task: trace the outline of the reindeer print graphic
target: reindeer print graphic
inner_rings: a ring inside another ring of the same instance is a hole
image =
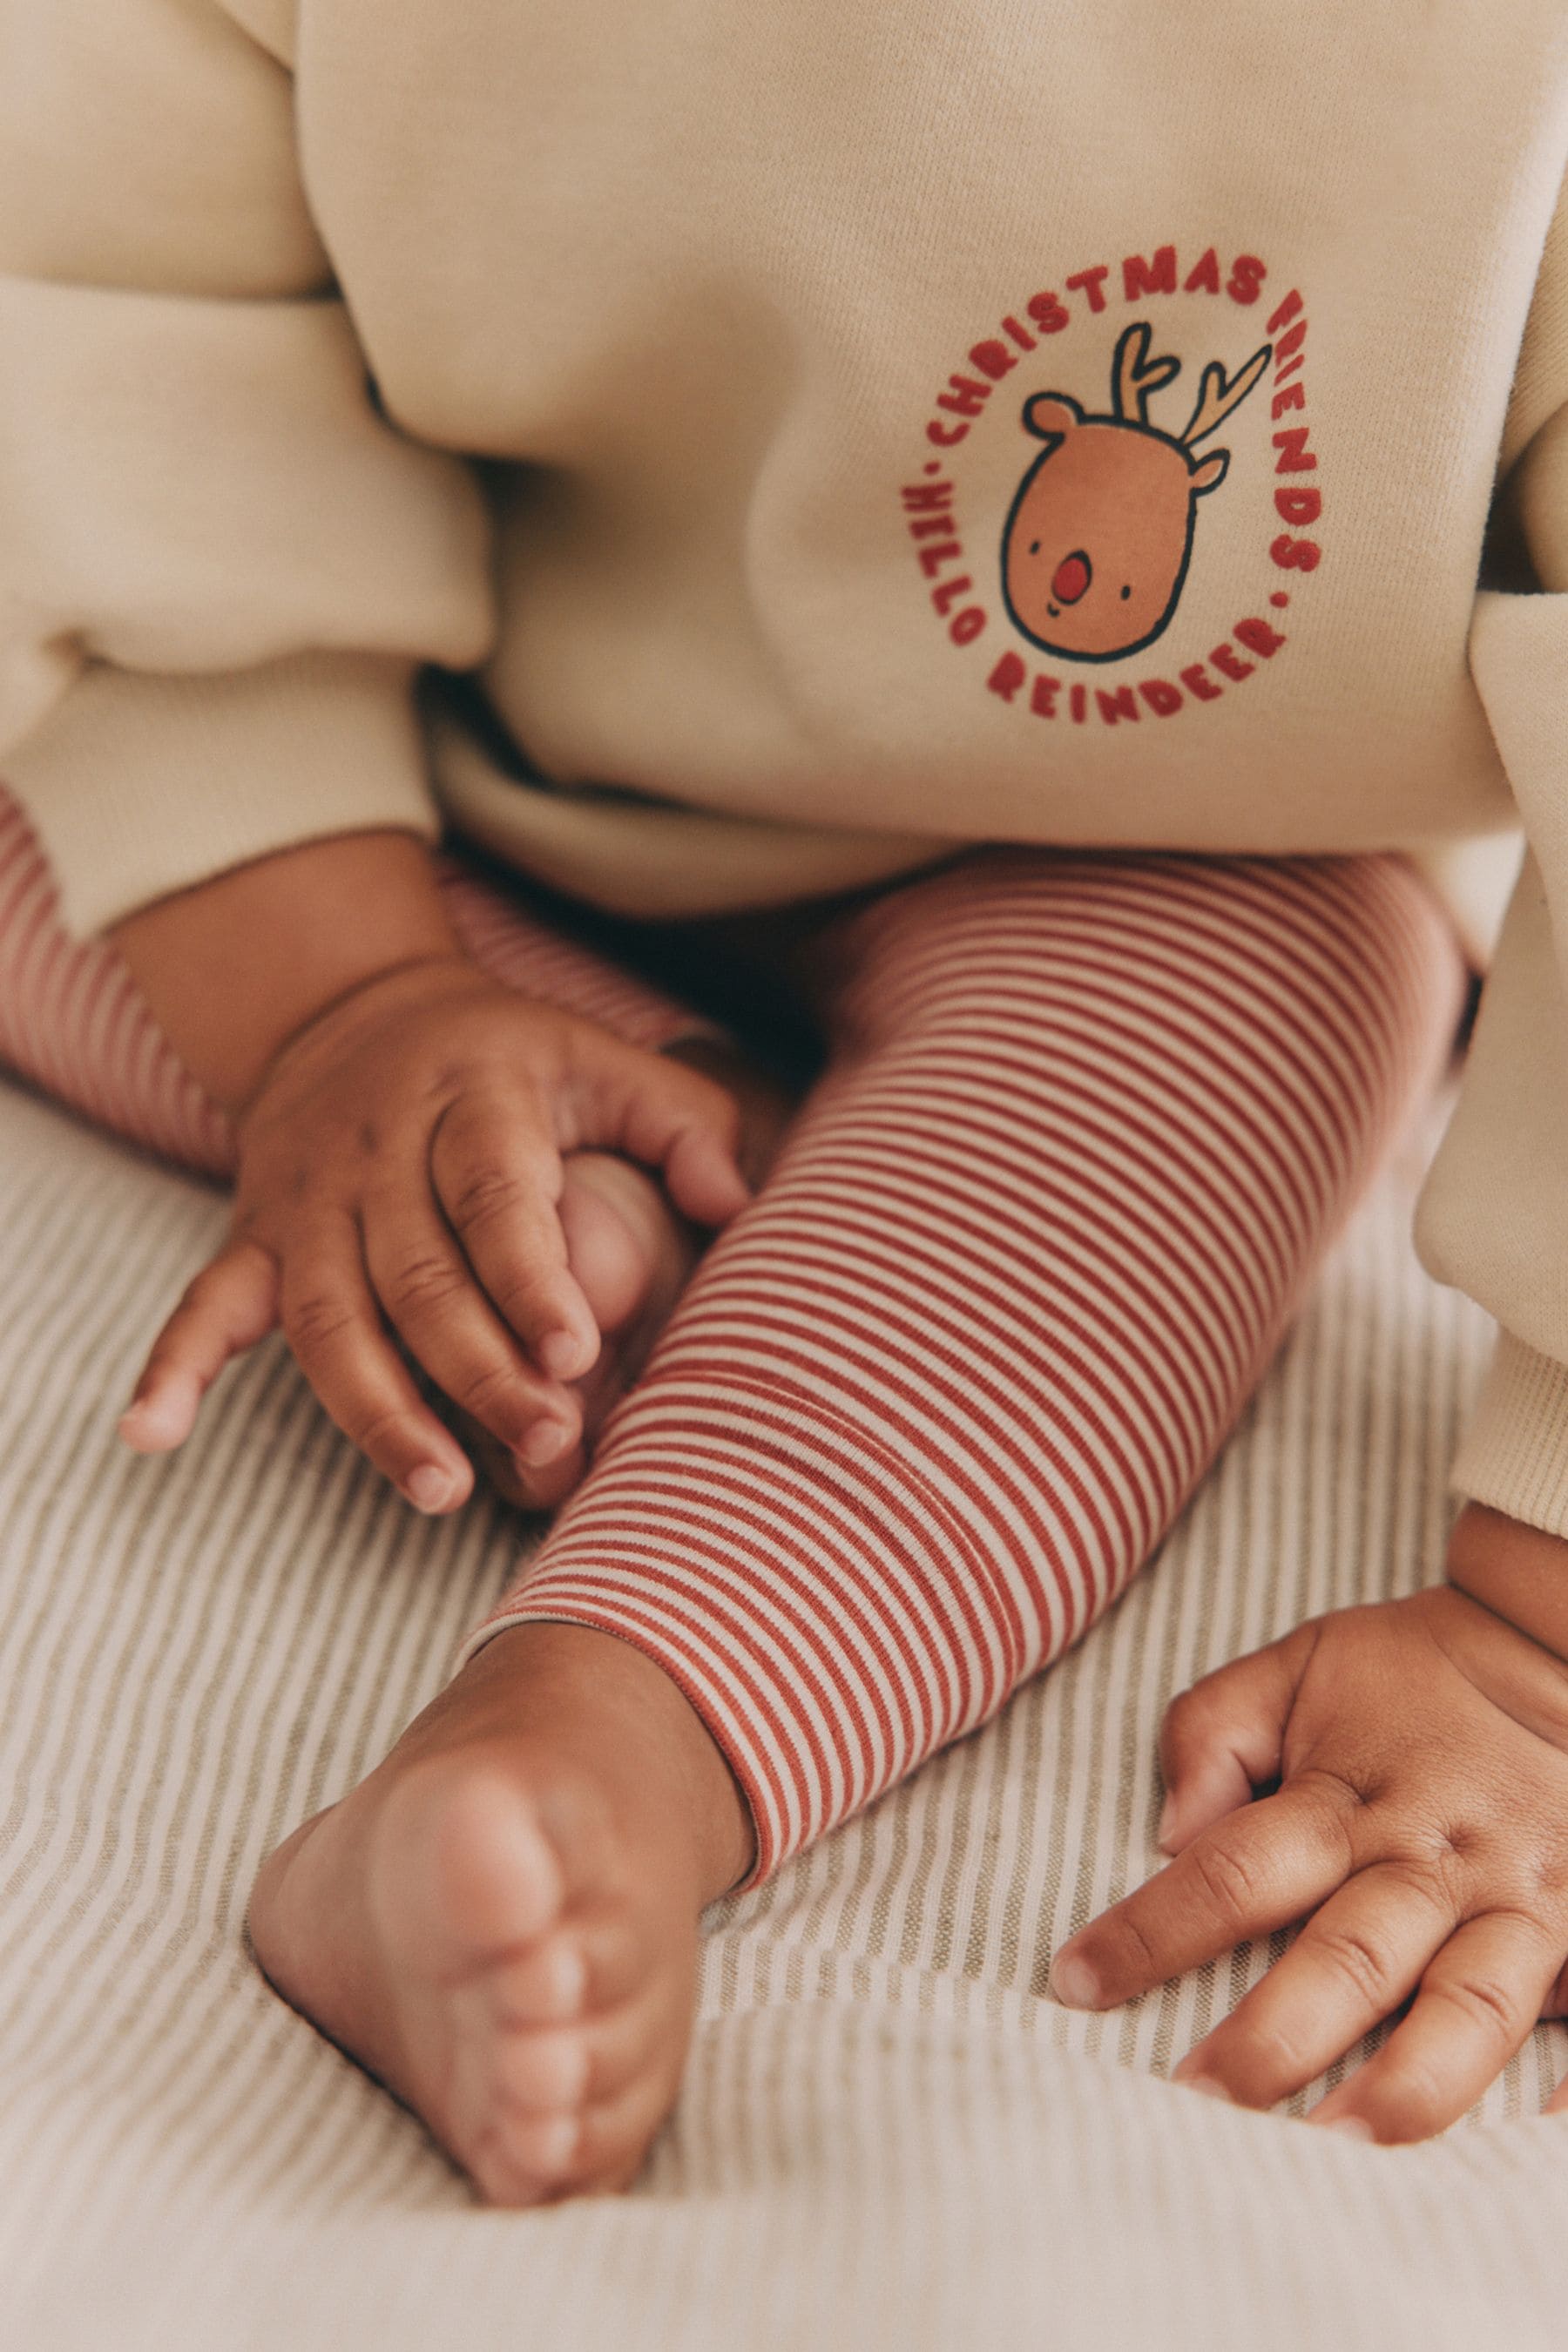
[[[1116,661],[1150,645],[1163,635],[1178,607],[1191,559],[1199,500],[1224,482],[1231,461],[1225,448],[1199,457],[1194,452],[1248,398],[1269,363],[1273,345],[1266,344],[1229,380],[1218,361],[1204,368],[1196,407],[1183,434],[1175,436],[1149,422],[1149,400],[1180,374],[1181,362],[1170,355],[1150,358],[1152,328],[1141,321],[1124,331],[1114,352],[1111,415],[1089,415],[1068,395],[1047,391],[1029,398],[1022,413],[1025,428],[1045,444],[1016,495],[1004,535],[1003,587],[1008,612],[1024,635],[1052,655],[1087,663]]]

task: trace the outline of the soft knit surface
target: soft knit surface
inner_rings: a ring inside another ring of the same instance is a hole
[[[828,1055],[752,1209],[712,1243],[524,1581],[474,1639],[531,1618],[575,1621],[637,1643],[681,1685],[723,1751],[752,1813],[758,1879],[997,1712],[1016,1685],[1079,1639],[1149,1558],[1214,1459],[1348,1216],[1435,1086],[1454,1036],[1463,975],[1444,916],[1400,859],[1267,861],[1061,858],[1012,848],[901,883],[827,925],[797,961]]]
[[[1543,2028],[1469,2121],[1433,2147],[1385,2153],[1207,2103],[1159,2079],[1266,1964],[1262,1947],[1105,2019],[1068,2015],[1044,1996],[1047,1957],[1068,1931],[1154,1866],[1155,1731],[1164,1698],[1200,1672],[1328,1606],[1408,1589],[1436,1575],[1447,1521],[1443,1470],[1487,1354],[1483,1318],[1419,1275],[1408,1248],[1409,1170],[1363,1213],[1250,1415],[1155,1564],[1077,1651],[982,1732],[712,1922],[695,2062],[676,2119],[631,2200],[514,2216],[482,2213],[416,2124],[269,1995],[244,1954],[240,1916],[255,1864],[292,1822],[350,1785],[442,1680],[455,1643],[516,1573],[518,1523],[483,1503],[445,1526],[417,1522],[336,1437],[276,1345],[230,1378],[184,1455],[160,1466],[118,1452],[111,1423],[161,1306],[219,1233],[222,1201],[10,1090],[0,1094],[0,1768],[5,1788],[0,1939],[0,2302],[8,2352],[422,2352],[437,2343],[467,2352],[978,2347],[1220,2352],[1275,2343],[1296,2352],[1555,2352],[1568,2289],[1568,2118],[1531,2118],[1568,2058],[1568,2032]]]

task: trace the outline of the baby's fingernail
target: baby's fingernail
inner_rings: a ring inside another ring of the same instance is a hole
[[[1326,2120],[1321,2125],[1321,2128],[1365,2142],[1373,2142],[1375,2137],[1373,2126],[1363,2118],[1353,2116],[1345,2116]]]
[[[537,1423],[528,1431],[517,1449],[519,1459],[531,1467],[542,1467],[561,1457],[574,1442],[572,1430],[561,1423],[551,1419]]]
[[[433,1513],[440,1511],[452,1495],[452,1483],[448,1474],[433,1465],[425,1465],[410,1473],[404,1485],[404,1491],[408,1500],[421,1512]]]
[[[158,1449],[173,1443],[177,1433],[179,1421],[178,1400],[168,1391],[154,1391],[147,1397],[138,1399],[120,1416],[116,1428],[121,1439],[134,1449]]]
[[[1228,2104],[1236,2104],[1232,2093],[1220,2080],[1203,2072],[1185,2075],[1178,2071],[1173,2078],[1180,2086],[1194,2092],[1203,2096]]]
[[[1100,1993],[1099,1980],[1090,1966],[1080,1958],[1058,1955],[1049,1973],[1049,1988],[1059,2002],[1071,2009],[1091,2010],[1099,2007]]]
[[[1156,1828],[1156,1844],[1163,1851],[1168,1849],[1175,1816],[1176,1809],[1174,1796],[1168,1796],[1163,1802]]]

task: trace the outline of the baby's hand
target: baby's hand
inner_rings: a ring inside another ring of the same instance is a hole
[[[1461,1591],[1441,1588],[1394,1602],[1333,1612],[1205,1678],[1172,1706],[1161,1740],[1168,1798],[1160,1843],[1177,1861],[1074,1937],[1057,1957],[1052,1986],[1073,2007],[1110,2008],[1247,1939],[1308,1920],[1294,1946],[1176,2071],[1176,2079],[1249,2106],[1266,2107],[1310,2083],[1379,2021],[1415,2000],[1380,2052],[1317,2107],[1312,2119],[1390,2144],[1438,2132],[1472,2105],[1542,2016],[1563,2013],[1568,1982],[1568,1664]],[[1279,1781],[1278,1791],[1250,1803],[1255,1788]]]
[[[121,1431],[141,1451],[167,1451],[189,1434],[201,1397],[230,1358],[280,1324],[315,1392],[345,1434],[421,1509],[454,1509],[471,1492],[472,1474],[460,1447],[422,1400],[387,1327],[450,1400],[528,1466],[554,1460],[577,1442],[581,1414],[566,1383],[587,1371],[600,1347],[595,1318],[571,1271],[557,1211],[564,1153],[598,1146],[659,1171],[675,1207],[701,1224],[723,1223],[750,1196],[735,1163],[739,1112],[730,1094],[696,1070],[624,1043],[592,1023],[517,996],[454,955],[382,974],[317,1016],[279,1054],[238,1122],[239,1166],[231,1239],[190,1286],[156,1341]]]

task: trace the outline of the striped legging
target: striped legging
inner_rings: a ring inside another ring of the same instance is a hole
[[[635,1388],[607,1423],[585,1481],[464,1656],[506,1625],[561,1619],[615,1633],[651,1654],[688,1695],[726,1755],[752,1806],[761,1876],[997,1710],[1016,1685],[1079,1637],[1152,1553],[1232,1427],[1335,1234],[1438,1071],[1452,1035],[1464,973],[1448,922],[1408,866],[1393,856],[1278,861],[1009,852],[982,852],[805,923],[788,952],[789,982],[819,1025],[826,1057],[758,1201],[709,1248]],[[0,1057],[73,1105],[174,1159],[220,1172],[232,1157],[226,1123],[177,1064],[111,950],[63,937],[42,862],[16,805],[0,800]],[[692,1026],[685,1007],[469,877],[447,886],[469,950],[509,982],[656,1046]]]

